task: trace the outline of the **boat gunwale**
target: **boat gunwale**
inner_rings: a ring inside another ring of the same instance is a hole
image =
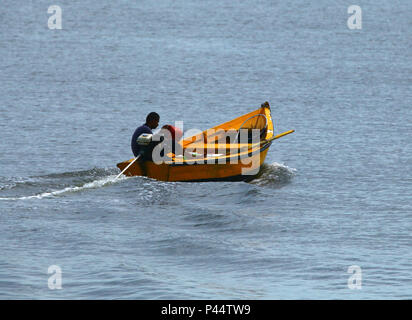
[[[177,162],[175,161],[165,161],[164,164],[174,167],[175,166],[189,165],[193,166],[200,165],[211,165],[220,164],[224,165],[231,164],[230,161],[243,159],[248,158],[256,154],[259,154],[271,146],[272,141],[263,144],[263,145],[258,148],[254,150],[241,153],[238,153],[234,155],[228,155],[223,157],[209,158],[205,158],[189,159],[191,160],[186,159]],[[226,159],[224,163],[219,163],[219,160],[222,161],[222,159]],[[201,161],[204,163],[197,163]]]

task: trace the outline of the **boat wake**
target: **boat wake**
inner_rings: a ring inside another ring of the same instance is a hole
[[[90,170],[70,172],[37,176],[26,178],[14,178],[0,179],[0,200],[5,201],[36,199],[58,196],[63,194],[77,192],[88,189],[93,189],[116,183],[127,178],[123,175],[115,181],[119,169],[107,169],[95,168]],[[6,198],[2,196],[7,195]]]
[[[104,169],[102,168],[94,168],[90,170],[69,172],[29,177],[24,178],[20,177],[8,178],[0,177],[0,201],[10,201],[36,199],[51,198],[65,194],[78,192],[89,189],[95,189],[114,184],[129,178],[122,176],[115,180],[119,172],[117,168]],[[279,188],[289,183],[297,170],[276,162],[271,164],[264,164],[261,169],[257,178],[248,183],[260,186],[265,186],[273,188]]]
[[[248,183],[254,184],[260,186],[265,186],[273,188],[279,188],[284,186],[288,184],[296,174],[296,169],[292,168],[280,163],[275,162],[271,164],[263,164],[257,178]]]

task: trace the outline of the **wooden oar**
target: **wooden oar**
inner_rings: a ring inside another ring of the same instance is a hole
[[[296,130],[290,130],[285,132],[284,132],[273,137],[267,140],[264,140],[260,142],[262,143],[267,143],[279,138],[294,132]]]
[[[127,166],[113,181],[113,182],[119,178],[134,162],[140,158],[140,155],[139,155],[128,165]]]
[[[270,142],[274,140],[282,137],[289,134],[294,132],[296,130],[291,130],[284,132],[273,137],[269,139],[266,139],[252,145],[252,147],[253,147],[259,144],[265,144]]]
[[[256,143],[252,144],[249,148],[249,149],[253,148],[258,145],[262,145],[270,142],[274,140],[282,137],[289,134],[294,132],[296,130],[290,130],[285,132],[284,132],[275,136],[271,138],[266,140],[266,139]]]

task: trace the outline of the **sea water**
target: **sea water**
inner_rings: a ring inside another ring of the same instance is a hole
[[[412,295],[412,157],[412,37],[412,5],[410,1],[364,1],[357,3],[342,1],[180,1],[71,1],[65,2],[4,0],[0,12],[0,299],[411,299]],[[269,150],[262,176],[252,182],[168,183],[141,177],[113,179],[119,173],[116,163],[132,158],[129,139],[151,110],[160,113],[160,125],[183,120],[185,128],[204,130],[258,108],[266,100],[271,104],[276,134],[292,129],[296,132],[274,142]],[[362,20],[355,21],[357,28],[350,28],[348,6],[359,4]],[[61,7],[60,18],[56,10],[47,11],[52,4]]]

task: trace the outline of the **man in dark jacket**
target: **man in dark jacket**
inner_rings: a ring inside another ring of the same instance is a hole
[[[146,119],[146,123],[136,129],[132,137],[131,141],[131,145],[132,151],[136,158],[139,154],[140,148],[136,141],[139,136],[144,133],[153,134],[152,130],[157,128],[159,123],[160,117],[156,112],[152,112],[147,115]]]

